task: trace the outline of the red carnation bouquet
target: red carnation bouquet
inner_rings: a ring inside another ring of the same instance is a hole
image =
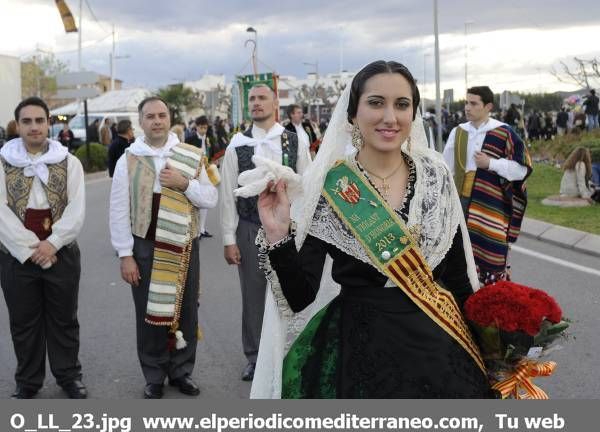
[[[562,336],[569,325],[562,315],[562,310],[553,297],[543,291],[508,281],[500,281],[493,284],[485,286],[470,296],[464,305],[464,313],[472,328],[479,345],[494,389],[499,390],[503,397],[547,399],[546,393],[531,382],[531,378],[538,376],[549,376],[557,365],[553,362],[538,362],[537,359],[545,355],[553,343]]]

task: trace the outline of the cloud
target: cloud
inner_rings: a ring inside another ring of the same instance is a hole
[[[325,2],[317,0],[271,2],[264,0],[209,1],[171,0],[167,2],[132,0],[87,0],[95,14],[84,8],[84,67],[103,73],[109,73],[110,31],[114,23],[118,33],[117,54],[131,56],[116,62],[117,75],[127,86],[142,85],[154,88],[183,79],[197,79],[204,73],[222,73],[230,77],[238,73],[250,73],[250,48],[244,48],[244,41],[254,36],[244,30],[250,25],[258,30],[258,51],[262,69],[274,68],[280,74],[302,76],[316,67],[303,64],[317,62],[320,74],[338,71],[342,62],[345,69],[355,70],[373,59],[396,59],[406,64],[420,80],[425,76],[428,95],[433,89],[433,1],[405,0],[340,0]],[[439,24],[443,87],[464,85],[464,23],[469,20],[469,74],[474,81],[485,80],[502,85],[519,87],[527,83],[534,90],[540,88],[539,78],[544,78],[544,89],[554,88],[547,73],[551,66],[576,54],[589,57],[597,56],[600,52],[593,43],[600,28],[600,5],[593,0],[573,0],[567,4],[557,0],[504,1],[480,0],[444,1],[439,2]],[[59,58],[76,68],[77,35],[65,33],[54,5],[46,0],[3,0],[4,31],[15,37],[0,39],[0,52],[18,55],[32,53],[40,42],[58,53]],[[78,14],[77,1],[67,0],[73,13]]]

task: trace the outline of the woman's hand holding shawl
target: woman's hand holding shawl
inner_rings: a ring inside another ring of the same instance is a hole
[[[283,180],[280,180],[276,183],[272,181],[267,184],[267,188],[259,195],[258,204],[257,206],[261,222],[265,231],[267,240],[270,244],[274,244],[288,235],[291,221],[290,214],[290,202],[286,191],[287,187]]]

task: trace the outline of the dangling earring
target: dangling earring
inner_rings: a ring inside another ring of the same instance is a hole
[[[411,151],[411,137],[410,134],[407,138],[407,150],[409,154]]]
[[[362,136],[360,132],[360,130],[357,125],[354,125],[352,131],[352,144],[359,152],[362,148],[364,143],[363,142]]]

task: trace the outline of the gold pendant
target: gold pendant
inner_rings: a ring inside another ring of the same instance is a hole
[[[388,200],[390,192],[390,185],[384,180],[383,179],[381,187],[382,189],[382,193],[385,199]]]

